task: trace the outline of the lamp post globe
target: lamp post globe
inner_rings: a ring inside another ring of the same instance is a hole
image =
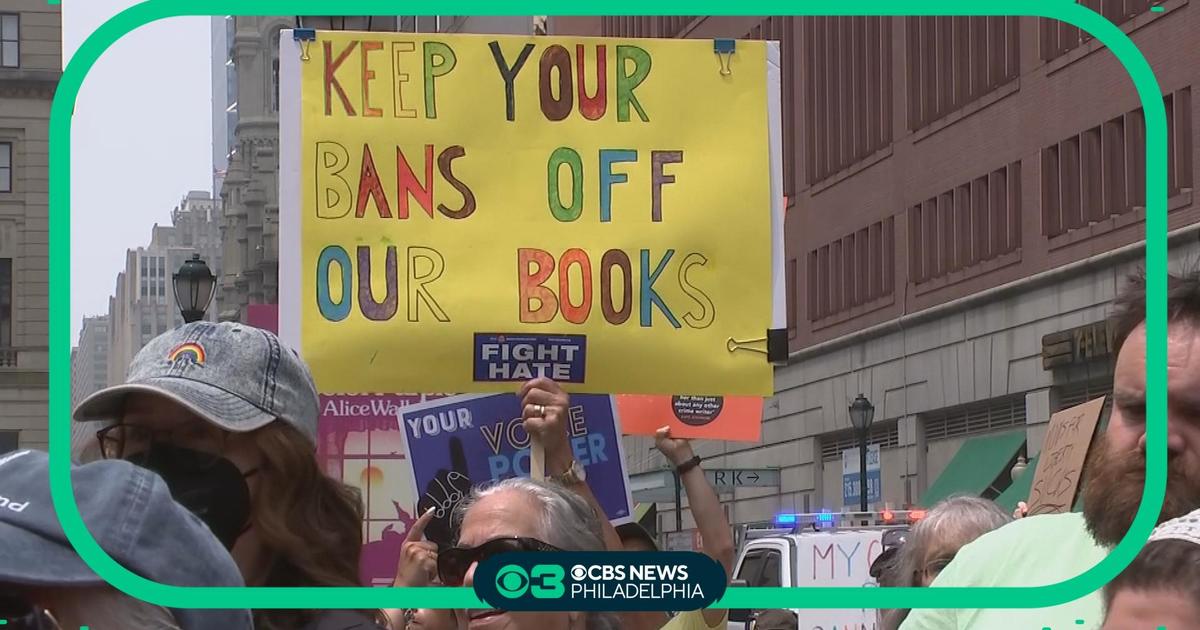
[[[195,322],[203,319],[215,292],[216,278],[199,254],[193,254],[192,258],[184,262],[179,269],[172,277],[174,294],[181,315],[185,323]]]

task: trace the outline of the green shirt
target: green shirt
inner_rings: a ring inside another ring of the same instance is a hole
[[[962,548],[934,582],[932,587],[1029,587],[1055,584],[1080,575],[1099,563],[1108,552],[1095,543],[1087,529],[1081,513],[1066,513],[1022,518],[983,536]],[[1089,630],[1099,628],[1103,622],[1102,594],[1098,591],[1072,602],[1054,607],[1034,609],[913,609],[900,630],[1041,630],[1048,627],[1054,630]]]

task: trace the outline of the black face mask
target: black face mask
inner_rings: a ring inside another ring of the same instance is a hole
[[[227,549],[232,549],[238,538],[247,530],[250,512],[250,493],[245,478],[257,471],[244,474],[229,459],[168,444],[154,443],[148,450],[125,457],[127,461],[156,473],[164,479],[173,498],[202,520]]]

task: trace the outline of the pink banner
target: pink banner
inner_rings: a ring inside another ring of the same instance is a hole
[[[365,586],[391,586],[394,577],[404,536],[413,522],[416,499],[412,495],[409,465],[404,454],[403,439],[398,423],[399,407],[438,397],[430,395],[377,394],[373,395],[322,395],[318,432],[318,458],[326,474],[360,490],[364,506],[363,547],[360,562],[360,580]]]
[[[252,304],[246,306],[246,319],[245,323],[251,326],[269,331],[278,335],[278,304]]]

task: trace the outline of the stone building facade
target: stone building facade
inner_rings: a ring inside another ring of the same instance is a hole
[[[10,0],[0,5],[0,453],[20,447],[44,448],[47,444],[48,382],[48,148],[51,103],[62,69],[61,18],[59,6],[36,0]]]

